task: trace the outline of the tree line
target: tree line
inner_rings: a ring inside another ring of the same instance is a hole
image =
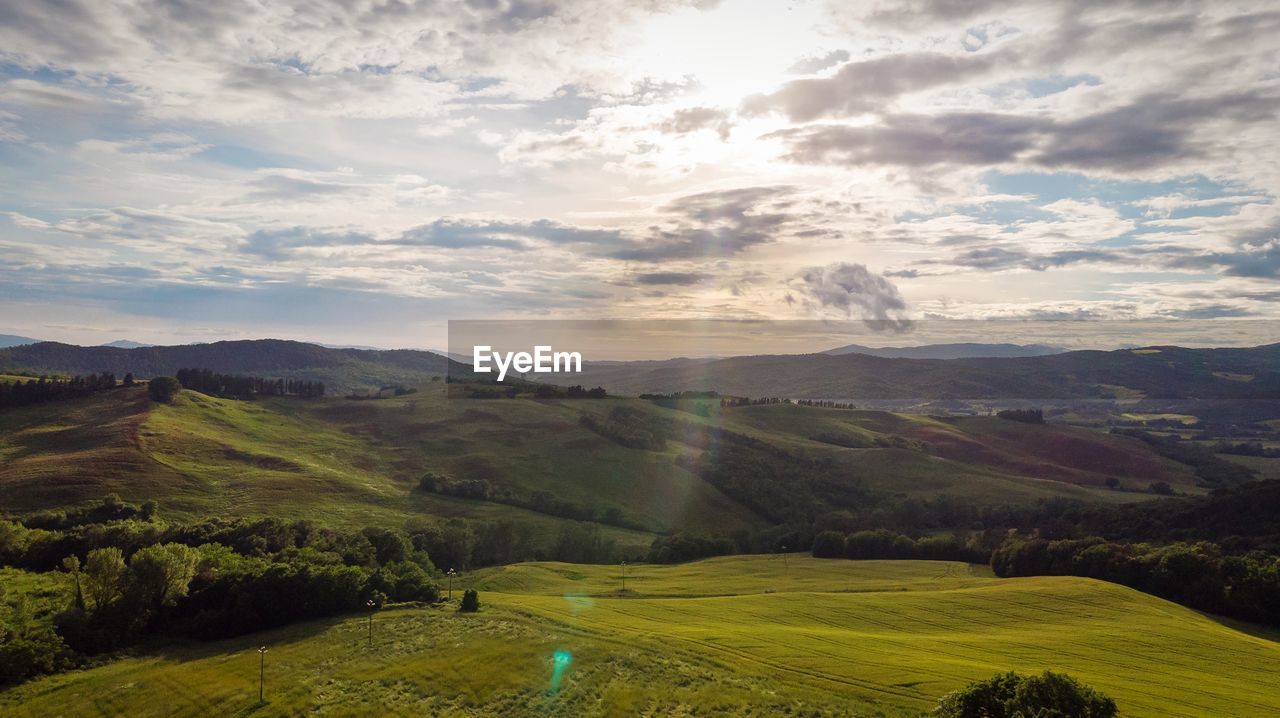
[[[109,372],[79,375],[68,378],[42,376],[24,381],[10,382],[0,382],[0,408],[24,406],[51,401],[83,397],[103,391],[114,389],[118,386],[116,376]],[[123,386],[132,386],[134,383],[133,374],[126,374]]]
[[[210,395],[231,398],[247,398],[255,396],[296,396],[304,398],[316,398],[325,396],[325,386],[323,382],[279,378],[273,379],[249,376],[216,373],[208,369],[182,368],[174,375],[183,387]]]
[[[1227,556],[1219,545],[1205,541],[1192,543],[1176,542],[1161,546],[1137,543],[1111,542],[1098,538],[1052,541],[1041,538],[1013,537],[992,554],[991,565],[997,576],[1068,575],[1090,577],[1121,584],[1200,610],[1280,627],[1280,557],[1259,551]]]

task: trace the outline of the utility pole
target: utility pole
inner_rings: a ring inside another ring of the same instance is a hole
[[[266,646],[261,646],[258,650],[260,657],[260,676],[259,699],[260,704],[264,703],[265,687],[265,655],[268,650]]]
[[[366,604],[369,610],[368,623],[368,643],[371,648],[372,645],[372,620],[376,604],[372,599],[369,599]]]
[[[622,592],[626,592],[626,581],[628,570],[628,565],[626,561],[622,561],[621,566],[623,570],[622,581]]]
[[[452,582],[453,578],[456,574],[455,570],[451,568],[447,571],[448,583],[448,600],[451,601],[452,599]]]
[[[786,545],[782,545],[781,548],[782,556],[784,560],[784,571],[788,570],[788,559],[787,552],[788,548]]]

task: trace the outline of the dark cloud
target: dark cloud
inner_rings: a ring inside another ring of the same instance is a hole
[[[790,147],[786,158],[799,163],[848,165],[887,164],[922,167],[940,164],[988,165],[1010,162],[1034,146],[1040,133],[1049,123],[1040,119],[989,113],[966,113],[936,116],[902,115],[888,117],[882,124],[862,127],[831,125],[785,130],[769,135],[784,139]]]
[[[822,308],[835,308],[850,317],[859,311],[863,320],[874,329],[901,332],[911,328],[912,322],[904,316],[906,305],[896,286],[882,275],[870,271],[864,264],[836,263],[823,267],[811,268],[800,273],[791,284],[794,291]]]
[[[794,121],[803,122],[826,117],[850,116],[881,109],[886,101],[903,94],[970,79],[1012,60],[1010,56],[991,53],[956,56],[937,53],[913,53],[890,55],[866,61],[847,63],[829,78],[803,79],[791,81],[773,93],[753,96],[744,101],[744,112],[754,115],[776,110],[783,112]]]
[[[716,108],[696,107],[676,111],[670,119],[660,125],[662,131],[673,134],[684,134],[703,129],[715,130],[722,140],[726,140],[730,133],[732,126],[727,112]]]
[[[648,236],[609,253],[612,258],[654,262],[672,259],[706,258],[717,259],[730,257],[752,246],[774,241],[799,215],[791,208],[794,188],[786,186],[767,186],[742,188],[701,193],[676,199],[661,209],[671,217],[667,224],[650,228]]]
[[[1205,270],[1216,269],[1228,276],[1261,279],[1280,279],[1280,240],[1273,240],[1264,244],[1243,247],[1235,251],[1209,253],[1197,255],[1171,258],[1166,264],[1168,268],[1186,270]]]
[[[1048,168],[1100,169],[1124,172],[1148,169],[1211,153],[1214,147],[1196,138],[1196,131],[1203,122],[1228,122],[1238,125],[1274,122],[1278,100],[1251,92],[1203,99],[1181,99],[1166,95],[1145,96],[1123,107],[1064,122],[1041,117],[994,113],[957,113],[938,115],[889,115],[879,124],[867,126],[825,125],[785,130],[769,134],[788,143],[787,159],[805,164],[933,166],[938,165],[994,165],[1017,162]]]
[[[812,56],[801,58],[788,68],[787,72],[793,74],[814,74],[839,63],[846,62],[851,58],[847,50],[836,50],[819,56]]]
[[[699,284],[709,279],[710,275],[703,273],[673,272],[654,272],[636,275],[631,279],[638,284],[645,285],[663,285],[686,286]]]
[[[1280,219],[1270,224],[1241,232],[1232,237],[1233,250],[1171,256],[1166,259],[1165,264],[1169,269],[1190,270],[1218,270],[1227,276],[1258,279],[1269,279],[1280,278]]]
[[[1105,263],[1129,260],[1126,255],[1108,250],[1065,250],[1044,254],[1036,254],[1015,248],[1011,249],[993,246],[968,250],[943,260],[924,260],[921,264],[943,264],[992,271],[1015,269],[1024,269],[1039,271],[1071,265],[1087,263]]]
[[[1200,143],[1193,136],[1201,122],[1228,120],[1241,125],[1262,122],[1274,122],[1277,99],[1249,92],[1208,98],[1185,99],[1166,94],[1148,95],[1122,107],[1090,115],[1077,120],[1055,124],[1047,137],[1047,143],[1034,155],[1033,162],[1046,167],[1101,168],[1123,171],[1141,170],[1209,153],[1213,148]]]
[[[865,15],[865,20],[871,24],[903,28],[917,27],[922,24],[941,22],[953,23],[968,20],[995,8],[1008,7],[1002,0],[915,0],[883,4]]]

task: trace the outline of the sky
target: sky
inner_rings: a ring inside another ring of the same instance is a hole
[[[889,344],[911,344],[912,327],[934,320],[1251,320],[1280,318],[1280,122],[1280,8],[1271,2],[914,0],[903,2],[600,0],[308,1],[0,0],[0,332],[89,344],[125,337],[150,344],[269,337],[388,347],[440,347],[450,319],[568,319],[871,320]]]

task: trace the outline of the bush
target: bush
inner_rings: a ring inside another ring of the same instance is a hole
[[[472,589],[468,589],[464,592],[459,609],[462,612],[477,612],[480,607],[477,590]]]
[[[841,533],[833,530],[820,532],[814,539],[812,551],[812,555],[817,558],[840,558],[844,556],[845,550],[845,536]]]
[[[932,715],[939,718],[1010,718],[1035,716],[1046,718],[1113,718],[1117,712],[1116,704],[1112,699],[1066,675],[1047,671],[1039,676],[1025,677],[1012,672],[1001,674],[989,679],[977,682],[943,697]]]
[[[15,683],[37,676],[58,671],[69,663],[68,651],[61,637],[48,628],[37,628],[24,631],[13,630],[0,626],[0,685]]]
[[[148,384],[148,394],[153,401],[164,403],[170,403],[182,388],[180,382],[174,377],[163,376],[151,379]]]

